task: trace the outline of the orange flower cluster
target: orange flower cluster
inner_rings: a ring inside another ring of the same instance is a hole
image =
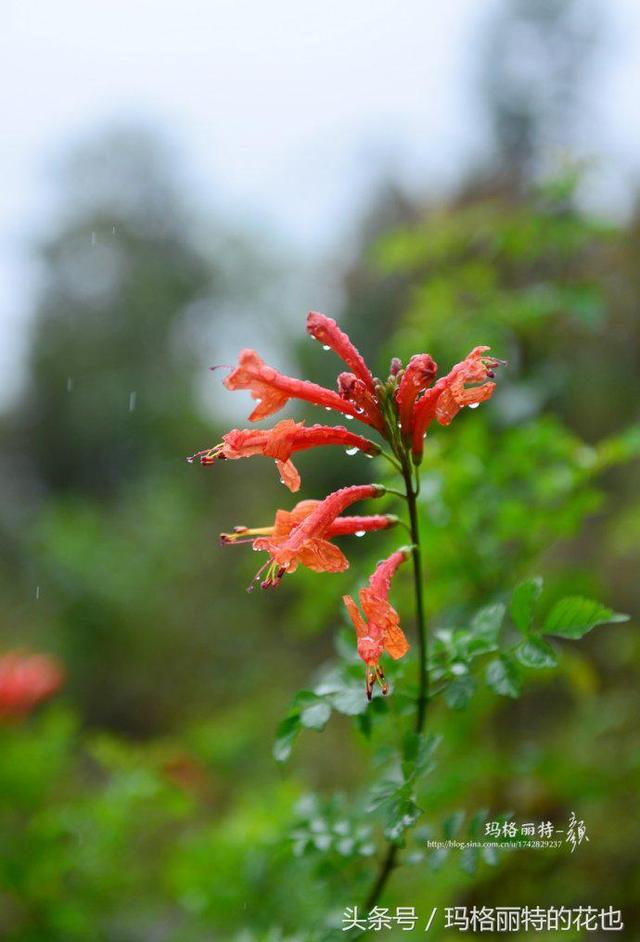
[[[430,354],[417,354],[404,366],[394,357],[386,382],[374,377],[360,353],[332,318],[310,311],[306,327],[312,337],[337,354],[349,368],[337,377],[337,391],[285,375],[265,363],[253,349],[242,350],[237,365],[223,381],[228,390],[248,390],[256,404],[248,419],[253,422],[275,414],[293,398],[339,412],[349,420],[357,419],[389,442],[396,463],[406,469],[421,462],[424,439],[433,420],[446,426],[464,406],[475,406],[492,396],[496,368],[504,362],[488,355],[488,347],[478,346],[445,376],[435,381],[438,368]],[[278,510],[273,525],[254,529],[242,526],[220,536],[223,544],[251,542],[254,550],[267,552],[267,559],[254,578],[264,588],[274,587],[301,565],[315,572],[342,572],[350,565],[344,553],[331,541],[335,537],[394,527],[399,518],[390,514],[341,516],[354,502],[383,496],[385,487],[375,484],[345,486],[319,501],[303,500],[290,511]],[[233,429],[224,435],[221,442],[188,458],[209,466],[219,461],[259,455],[274,459],[281,480],[293,493],[298,491],[302,481],[291,459],[297,452],[331,444],[372,456],[383,453],[380,444],[343,426],[311,425],[285,418],[271,429]],[[366,693],[370,699],[377,678],[384,694],[388,690],[379,662],[382,652],[399,659],[409,647],[396,613],[388,600],[392,576],[413,551],[411,547],[398,550],[377,566],[366,587],[358,593],[362,614],[350,596],[343,597],[356,631],[358,653],[366,665]]]

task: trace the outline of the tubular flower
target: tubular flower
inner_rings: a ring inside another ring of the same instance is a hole
[[[356,631],[358,654],[366,664],[366,698],[371,699],[376,679],[380,684],[383,695],[387,694],[388,688],[383,671],[379,663],[381,655],[385,651],[394,659],[399,659],[407,652],[409,645],[399,622],[399,616],[388,600],[391,580],[397,569],[411,554],[411,548],[403,548],[396,551],[378,565],[369,580],[368,586],[360,590],[359,597],[361,612],[351,596],[345,595],[343,600]]]
[[[396,394],[396,400],[398,408],[398,418],[403,438],[407,441],[411,440],[413,412],[416,399],[432,382],[437,371],[437,365],[429,354],[419,354],[412,357],[402,375]]]
[[[311,311],[307,316],[307,330],[312,337],[322,343],[326,348],[331,349],[345,362],[352,372],[360,379],[371,394],[375,396],[375,390],[373,377],[363,358],[350,339],[338,326],[335,320],[323,314]]]
[[[377,398],[371,394],[362,380],[353,373],[345,372],[338,375],[338,388],[340,396],[355,407],[358,417],[365,423],[370,425],[384,435],[385,429],[384,419]]]
[[[38,703],[54,694],[62,685],[64,677],[62,669],[56,660],[44,654],[23,654],[12,652],[0,657],[0,719],[23,716],[32,710]]]
[[[220,541],[222,545],[245,543],[253,543],[256,537],[272,536],[279,540],[285,540],[294,528],[312,512],[321,502],[317,500],[305,500],[299,502],[292,511],[278,510],[273,525],[257,528],[249,528],[245,526],[235,526],[232,533],[220,533]],[[391,528],[399,522],[399,518],[392,514],[380,514],[376,515],[357,515],[336,517],[325,532],[325,539],[347,535],[363,535],[368,532],[378,531]]]
[[[271,558],[259,569],[254,581],[258,580],[266,569],[266,574],[261,583],[262,588],[277,586],[285,573],[293,573],[300,563],[315,572],[340,572],[348,568],[349,562],[340,549],[327,540],[327,532],[335,520],[346,508],[356,501],[381,496],[386,490],[381,485],[370,484],[345,487],[334,492],[318,503],[296,523],[286,536],[281,536],[277,533],[258,537],[253,544],[253,550],[266,550]]]
[[[240,354],[238,366],[225,378],[224,384],[228,390],[249,390],[253,398],[258,404],[249,417],[250,422],[265,418],[281,409],[291,399],[298,399],[339,411],[347,415],[360,418],[364,421],[354,406],[340,397],[337,393],[312,382],[287,377],[265,364],[254,350],[244,349]]]
[[[198,453],[187,459],[190,463],[198,459],[203,466],[213,464],[216,460],[245,458],[255,455],[260,455],[274,459],[282,481],[293,493],[300,489],[300,475],[290,459],[293,453],[323,445],[337,445],[345,447],[350,453],[359,450],[372,456],[380,452],[379,445],[340,426],[333,427],[316,425],[306,428],[303,422],[287,419],[280,422],[271,430],[249,429],[233,429],[224,435],[220,444]]]
[[[495,377],[495,369],[506,362],[485,355],[490,348],[486,346],[478,346],[462,361],[454,366],[448,375],[438,380],[434,386],[427,390],[417,402],[414,409],[412,447],[414,460],[420,461],[423,448],[423,440],[429,424],[435,419],[442,425],[449,425],[452,420],[464,406],[475,406],[490,398],[495,388],[495,383],[486,381]]]

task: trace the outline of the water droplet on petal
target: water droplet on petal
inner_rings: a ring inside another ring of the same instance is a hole
[[[322,349],[326,351],[328,351],[332,348],[330,346],[325,344],[325,345],[322,346]]]
[[[362,537],[365,535],[366,531],[364,530],[360,530],[355,532],[355,536],[358,537]]]
[[[480,403],[476,402],[477,403],[472,403],[467,406],[471,409],[477,409]]]
[[[353,421],[354,418],[355,417],[349,414],[345,414],[347,415],[345,416],[348,421]]]
[[[350,456],[352,456],[358,453],[359,449],[357,446],[355,446],[346,449],[346,454]]]
[[[325,411],[330,412],[332,411],[331,407],[325,407]]]
[[[262,401],[263,400],[259,397],[256,397],[254,401],[258,404],[260,404]]]

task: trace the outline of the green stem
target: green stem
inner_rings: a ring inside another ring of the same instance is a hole
[[[419,476],[415,488],[413,484],[412,471],[409,462],[405,457],[403,464],[403,475],[405,483],[413,547],[412,552],[416,614],[416,623],[418,642],[418,696],[415,727],[416,733],[422,733],[425,721],[428,696],[427,639],[424,603],[422,553],[417,500],[417,496],[419,492]]]
[[[416,468],[416,482],[414,486],[410,460],[404,451],[401,456],[402,462],[402,473],[405,486],[405,497],[407,501],[410,521],[410,531],[413,545],[412,551],[419,664],[418,669],[418,695],[414,730],[419,734],[423,732],[426,716],[426,708],[429,696],[427,658],[428,654],[426,624],[424,605],[422,558],[417,498],[420,479],[419,472]],[[399,848],[396,843],[389,843],[374,882],[365,902],[365,910],[370,911],[377,903],[396,864]]]

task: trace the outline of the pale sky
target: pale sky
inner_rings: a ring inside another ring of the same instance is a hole
[[[343,239],[384,167],[392,171],[409,189],[436,190],[450,185],[486,144],[473,93],[475,39],[494,0],[271,0],[54,0],[3,0],[0,42],[0,109],[3,120],[0,177],[0,399],[6,403],[17,387],[30,303],[36,285],[27,252],[28,238],[47,229],[55,204],[47,169],[75,141],[117,119],[150,120],[173,135],[185,159],[185,177],[236,221],[257,222],[311,254],[322,254]],[[594,191],[604,205],[623,205],[640,164],[638,105],[640,85],[640,4],[635,0],[607,0],[612,31],[593,102],[593,153],[604,167]]]

